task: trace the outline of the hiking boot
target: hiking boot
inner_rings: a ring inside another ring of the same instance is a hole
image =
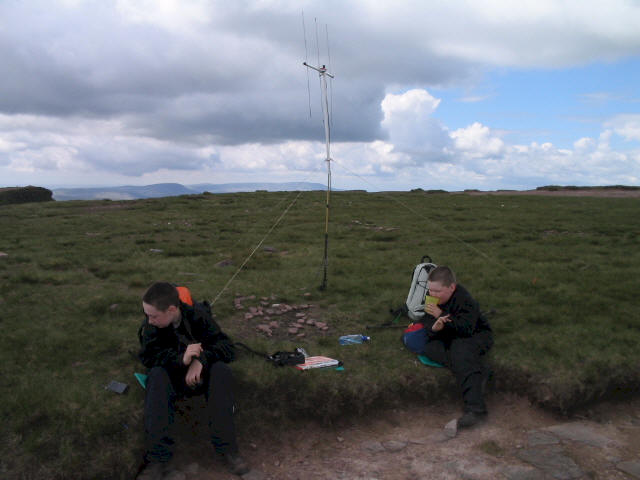
[[[458,429],[468,428],[473,426],[486,420],[487,413],[480,413],[470,411],[463,413],[463,416],[458,419],[457,424]]]
[[[165,463],[147,463],[144,467],[140,472],[136,478],[136,480],[162,480],[164,474],[165,468]]]
[[[233,474],[240,476],[245,474],[249,472],[249,467],[245,460],[241,457],[239,453],[224,453],[223,456],[229,470]]]

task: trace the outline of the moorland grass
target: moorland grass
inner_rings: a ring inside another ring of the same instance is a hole
[[[427,404],[445,396],[459,402],[452,376],[447,370],[422,367],[400,344],[398,329],[372,330],[372,343],[354,347],[339,347],[337,336],[390,320],[389,309],[405,301],[413,266],[427,253],[438,264],[450,264],[484,309],[498,311],[491,320],[496,342],[490,358],[495,374],[495,388],[518,392],[549,408],[565,411],[616,392],[637,393],[640,380],[640,331],[636,276],[640,266],[639,229],[640,199],[578,197],[477,196],[418,191],[403,193],[334,192],[332,199],[328,288],[321,292],[325,197],[323,192],[287,192],[188,196],[130,201],[76,201],[0,206],[0,273],[0,378],[2,423],[0,473],[1,478],[131,478],[140,457],[142,393],[132,374],[143,369],[134,357],[141,314],[140,296],[151,282],[162,279],[188,285],[197,299],[215,300],[216,319],[231,336],[267,353],[302,346],[311,353],[342,359],[346,370],[300,372],[290,368],[277,368],[244,354],[232,365],[238,381],[239,429],[248,429],[266,421],[270,425],[302,417],[329,421],[345,414],[370,414],[371,409],[418,401]],[[284,303],[313,303],[330,327],[327,333],[271,340],[261,335],[233,308],[235,294],[263,296]],[[121,397],[103,388],[113,378],[130,384],[130,391]],[[224,286],[261,240],[263,244],[224,292]],[[268,237],[264,236],[288,206],[290,210]]]

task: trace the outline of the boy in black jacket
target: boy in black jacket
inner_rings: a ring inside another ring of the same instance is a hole
[[[454,272],[448,266],[439,266],[430,272],[427,283],[429,295],[439,298],[438,304],[426,304],[427,315],[424,322],[428,338],[425,348],[425,355],[434,361],[443,364],[452,370],[462,390],[464,406],[464,413],[457,423],[458,428],[470,427],[486,417],[487,412],[483,397],[483,384],[488,374],[488,369],[483,367],[483,357],[493,344],[492,330],[486,318],[481,314],[478,303],[462,285],[457,284]]]
[[[234,348],[228,336],[222,332],[212,317],[208,304],[196,304],[192,306],[181,302],[177,288],[169,283],[158,282],[152,285],[143,296],[143,307],[145,319],[138,333],[141,347],[139,358],[148,370],[144,411],[145,445],[145,468],[138,479],[160,479],[167,463],[172,455],[173,440],[170,436],[169,427],[173,419],[175,398],[203,394],[207,402],[207,412],[211,438],[216,451],[224,457],[232,473],[242,475],[250,469],[239,455],[233,420],[233,403],[231,370],[227,364],[234,359]]]

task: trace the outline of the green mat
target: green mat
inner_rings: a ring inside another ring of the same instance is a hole
[[[425,365],[430,366],[442,368],[444,368],[444,366],[440,364],[429,359],[427,356],[423,355],[418,355],[418,359]]]
[[[145,374],[139,373],[134,373],[135,378],[136,378],[142,387],[142,388],[146,389],[146,385],[147,377],[149,377]]]

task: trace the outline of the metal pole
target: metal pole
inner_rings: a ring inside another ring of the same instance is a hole
[[[303,62],[306,67],[316,70],[320,74],[322,89],[322,103],[325,133],[326,151],[327,177],[326,213],[325,224],[324,247],[323,272],[323,280],[320,289],[325,290],[327,286],[328,252],[328,235],[330,204],[331,180],[330,133],[328,102],[326,76],[333,78],[333,75],[328,73],[325,66],[319,67],[315,67]]]

